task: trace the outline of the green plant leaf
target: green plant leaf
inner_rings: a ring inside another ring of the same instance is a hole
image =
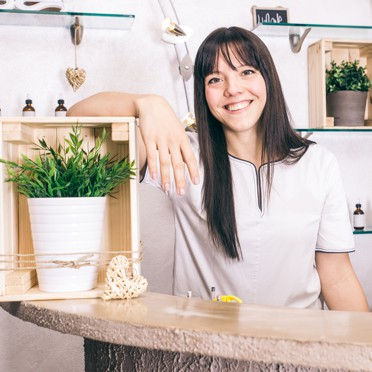
[[[352,62],[342,61],[339,65],[334,61],[331,62],[329,69],[326,69],[326,92],[329,93],[335,92],[343,90],[366,91],[370,88],[371,84],[366,73],[366,68],[358,65],[360,61],[356,60]]]
[[[62,144],[58,144],[55,149],[47,144],[44,138],[39,139],[34,150],[39,152],[34,160],[22,154],[20,164],[3,159],[0,160],[6,167],[7,175],[6,182],[13,182],[17,184],[18,192],[28,197],[93,197],[109,195],[114,195],[116,187],[135,175],[135,161],[129,162],[127,158],[120,159],[117,155],[111,156],[110,152],[101,156],[100,151],[106,139],[106,130],[102,129],[102,135],[96,139],[94,147],[87,151],[83,150],[83,139],[81,135],[81,127],[76,124]]]

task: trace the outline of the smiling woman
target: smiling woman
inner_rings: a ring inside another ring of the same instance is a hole
[[[284,99],[279,80],[273,61],[268,50],[262,41],[254,34],[236,27],[218,29],[211,33],[201,45],[197,54],[195,64],[195,110],[198,127],[200,147],[200,156],[205,167],[204,200],[209,229],[217,244],[224,247],[227,254],[233,258],[239,258],[239,238],[236,227],[231,174],[231,163],[227,155],[250,162],[260,173],[261,165],[266,164],[266,196],[269,197],[272,182],[274,161],[282,159],[289,163],[294,163],[299,160],[312,142],[299,137],[290,126]],[[262,211],[263,190],[261,176],[258,172],[257,189],[258,208]],[[220,228],[226,224],[222,220],[227,220],[231,222],[222,229]],[[222,207],[223,215],[218,211]],[[213,152],[213,147],[219,150]],[[218,199],[218,206],[214,201]]]
[[[197,133],[184,131],[174,112],[165,100],[158,96],[121,93],[101,93],[80,102],[71,108],[68,115],[137,115],[140,119],[140,166],[144,173],[143,181],[165,191],[172,203],[175,216],[176,238],[173,292],[177,295],[184,295],[191,290],[193,294],[206,299],[210,298],[210,286],[216,287],[216,294],[233,294],[249,303],[306,308],[319,308],[321,291],[329,308],[337,310],[368,310],[366,299],[349,261],[348,252],[353,251],[354,243],[339,169],[335,157],[322,147],[298,136],[291,127],[279,79],[272,58],[264,43],[253,33],[238,27],[216,29],[204,40],[196,55],[194,71],[194,98]],[[184,163],[188,168],[188,174],[184,173]]]

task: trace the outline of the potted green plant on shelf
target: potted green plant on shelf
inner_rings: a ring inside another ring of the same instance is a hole
[[[97,137],[91,150],[84,150],[80,126],[74,126],[62,146],[60,143],[55,149],[48,145],[44,139],[39,139],[35,149],[38,153],[34,160],[22,154],[20,164],[2,159],[0,161],[7,166],[7,177],[4,181],[17,183],[18,191],[28,198],[31,227],[38,281],[40,290],[48,292],[64,292],[90,290],[97,285],[98,262],[102,236],[106,195],[113,195],[115,188],[135,175],[134,162],[129,162],[127,158],[118,159],[109,153],[101,155],[102,146],[106,139],[106,132],[104,128],[101,137]]]
[[[334,125],[345,126],[363,126],[368,90],[371,84],[366,72],[366,68],[359,65],[359,60],[351,62],[343,61],[337,65],[333,60],[329,69],[326,69],[326,90],[327,116],[334,117]]]

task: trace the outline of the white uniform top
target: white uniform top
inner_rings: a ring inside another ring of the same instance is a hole
[[[173,179],[168,193],[173,205],[175,217],[175,253],[173,294],[185,296],[190,289],[194,296],[210,299],[210,287],[214,285],[217,294],[232,294],[239,297],[246,303],[296,307],[300,308],[319,307],[320,283],[315,264],[315,251],[335,253],[353,251],[354,243],[345,195],[337,162],[333,154],[317,144],[311,145],[299,161],[291,166],[280,161],[274,162],[274,172],[270,199],[268,203],[265,195],[266,181],[266,164],[257,169],[252,163],[229,155],[233,182],[234,201],[238,233],[243,259],[239,261],[229,259],[221,251],[216,249],[208,232],[205,212],[202,208],[202,196],[203,174],[199,156],[197,133],[188,133],[193,148],[199,164],[200,174],[200,185],[193,185],[188,177],[185,196],[180,196],[176,193],[175,184]],[[143,181],[161,188],[160,175],[155,182],[147,172]],[[262,211],[259,204],[262,197]]]

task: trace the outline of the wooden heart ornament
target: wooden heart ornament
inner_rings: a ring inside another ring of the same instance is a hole
[[[86,77],[86,73],[84,69],[78,68],[67,68],[66,73],[66,77],[73,89],[75,91],[80,88],[80,87],[85,81]]]
[[[142,293],[146,291],[148,284],[147,280],[142,276],[134,273],[132,277],[129,272],[130,267],[129,260],[123,255],[119,255],[112,258],[106,272],[105,289],[102,297],[104,300],[119,299],[129,299],[137,297]]]

